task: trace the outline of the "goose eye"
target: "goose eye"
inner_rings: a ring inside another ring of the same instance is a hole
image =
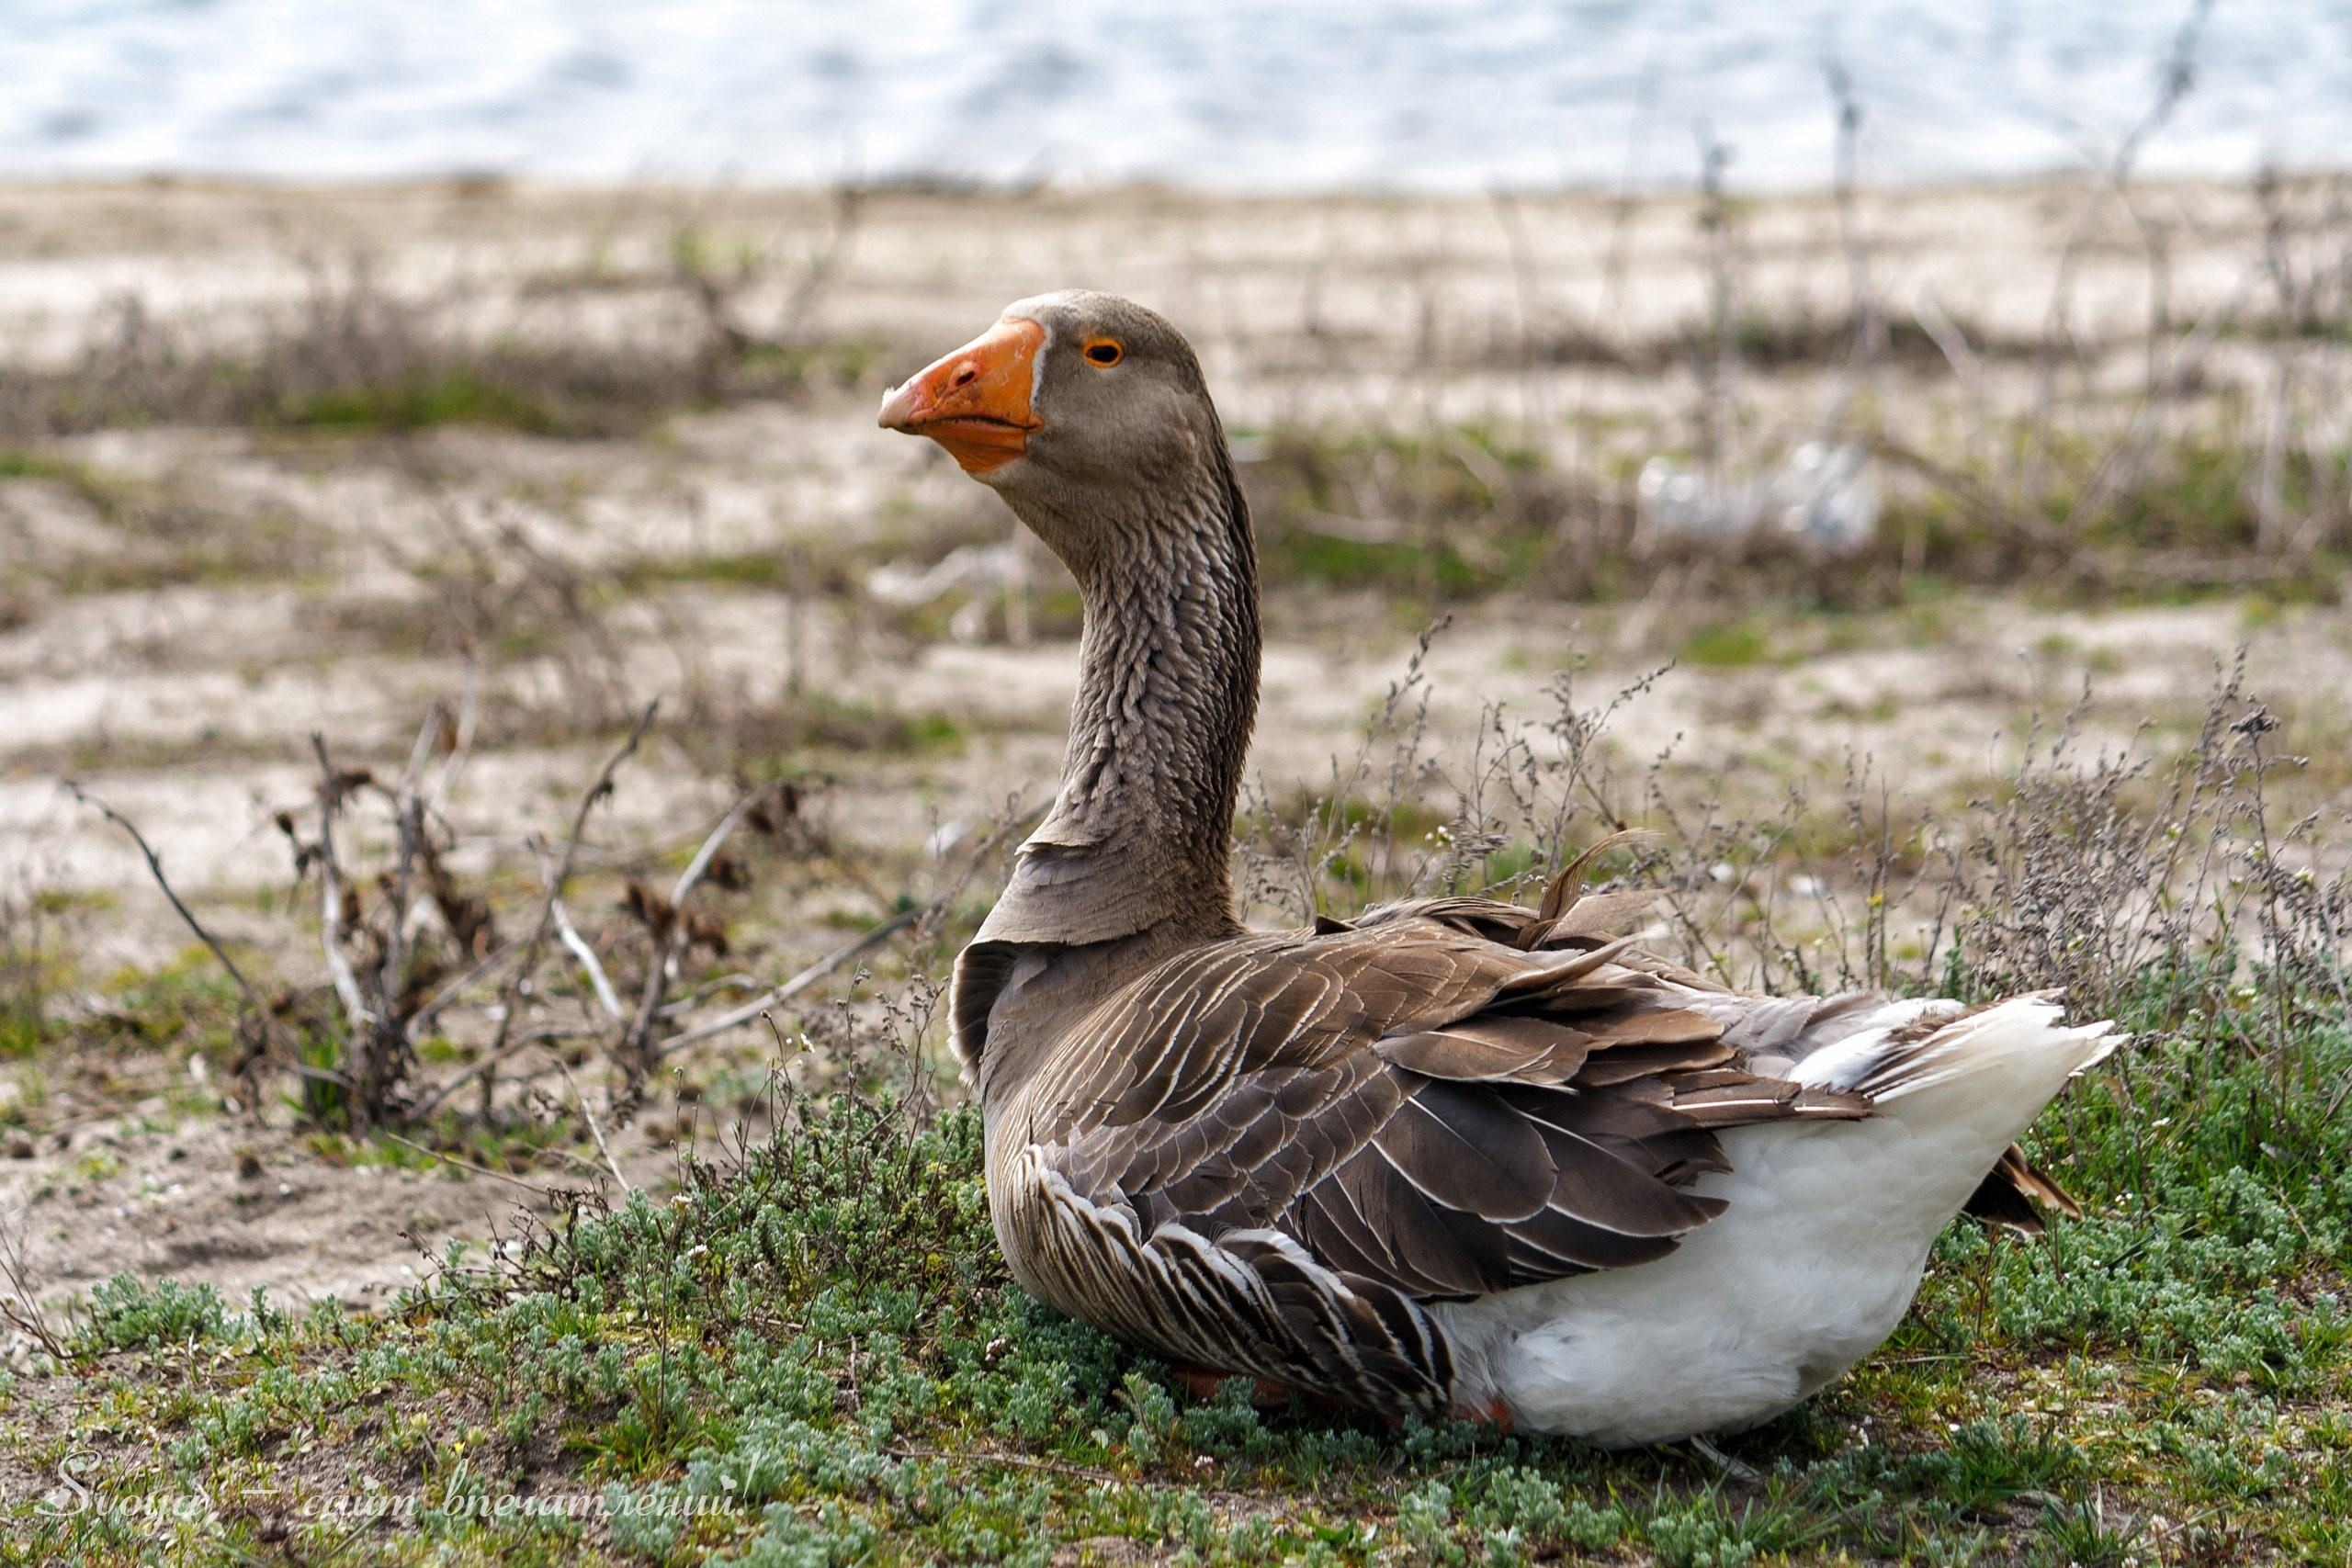
[[[1095,338],[1088,340],[1081,351],[1089,363],[1098,367],[1106,368],[1118,365],[1124,357],[1124,346],[1113,338]]]

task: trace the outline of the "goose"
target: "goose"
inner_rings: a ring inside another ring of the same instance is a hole
[[[1962,1209],[2031,1229],[2036,1201],[2069,1206],[2013,1145],[2042,1107],[2119,1042],[2106,1021],[2067,1027],[2053,992],[1979,1007],[1867,995],[1766,997],[1724,988],[1620,934],[1649,908],[1645,893],[1585,890],[1599,845],[1558,874],[1535,909],[1483,896],[1427,897],[1281,932],[1246,929],[1234,914],[1229,836],[1257,705],[1261,641],[1254,536],[1219,418],[1191,345],[1162,316],[1117,296],[1074,289],[1016,301],[989,331],[887,392],[878,423],[932,439],[1069,565],[1085,611],[1066,763],[1051,809],[1015,853],[1010,882],[954,966],[951,1044],[982,1107],[987,1200],[1011,1277],[1042,1302],[1164,1358],[1198,1389],[1229,1376],[1397,1420],[1459,1417],[1628,1446],[1738,1430],[1771,1418],[1830,1382],[1883,1342],[1908,1306],[1937,1233]]]

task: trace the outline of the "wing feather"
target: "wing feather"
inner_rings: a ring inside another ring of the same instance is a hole
[[[1699,1175],[1726,1168],[1714,1130],[1803,1114],[1859,1113],[1850,1100],[1747,1071],[1715,1017],[1684,1003],[1691,994],[1621,940],[1566,949],[1519,943],[1532,912],[1488,899],[1445,899],[1293,936],[1237,939],[1172,964],[1117,1003],[1105,1047],[1057,1097],[1076,1112],[1061,1128],[1056,1163],[1096,1200],[1125,1203],[1147,1227],[1178,1218],[1206,1235],[1264,1231],[1289,1237],[1329,1270],[1413,1301],[1465,1296],[1594,1269],[1630,1267],[1659,1257],[1723,1208],[1688,1188]],[[1587,897],[1548,917],[1557,926],[1592,900]]]

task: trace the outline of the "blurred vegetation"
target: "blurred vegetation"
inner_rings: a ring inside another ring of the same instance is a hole
[[[1638,600],[1667,588],[1682,598],[1738,602],[1788,597],[1827,611],[1898,605],[1922,583],[2018,588],[2055,605],[2165,603],[2258,589],[2281,601],[2337,604],[2352,565],[2352,454],[2337,453],[2324,469],[2303,452],[2280,460],[2277,505],[2312,523],[2301,548],[2282,552],[2266,547],[2258,491],[2265,474],[2260,452],[2207,437],[2167,441],[2120,479],[2110,452],[2086,439],[2058,443],[2039,493],[2017,507],[1999,498],[2004,476],[1988,468],[1950,467],[1898,447],[1881,455],[1874,468],[1887,497],[1872,536],[1853,550],[1829,552],[1766,532],[1724,539],[1682,539],[1645,527],[1631,479],[1564,470],[1546,454],[1503,443],[1489,427],[1466,424],[1424,438],[1283,429],[1267,436],[1244,471],[1272,591],[1367,591],[1404,602],[1409,614],[1510,595],[1608,603]]]

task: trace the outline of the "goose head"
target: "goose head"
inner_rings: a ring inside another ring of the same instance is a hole
[[[1114,295],[1070,289],[1011,305],[991,328],[888,392],[878,415],[883,427],[929,436],[1004,502],[1072,570],[1085,608],[1065,774],[1053,808],[1023,849],[1013,882],[994,908],[978,942],[1083,947],[1144,934],[1169,940],[1238,931],[1231,913],[1229,831],[1256,705],[1261,648],[1255,549],[1247,505],[1196,358],[1182,335],[1160,315]]]
[[[1117,296],[1074,288],[1016,301],[989,330],[888,391],[877,417],[882,427],[932,438],[972,477],[996,491],[1084,581],[1091,565],[1156,535],[1199,525],[1230,508],[1230,479],[1224,435],[1195,355],[1182,333],[1155,311]]]

